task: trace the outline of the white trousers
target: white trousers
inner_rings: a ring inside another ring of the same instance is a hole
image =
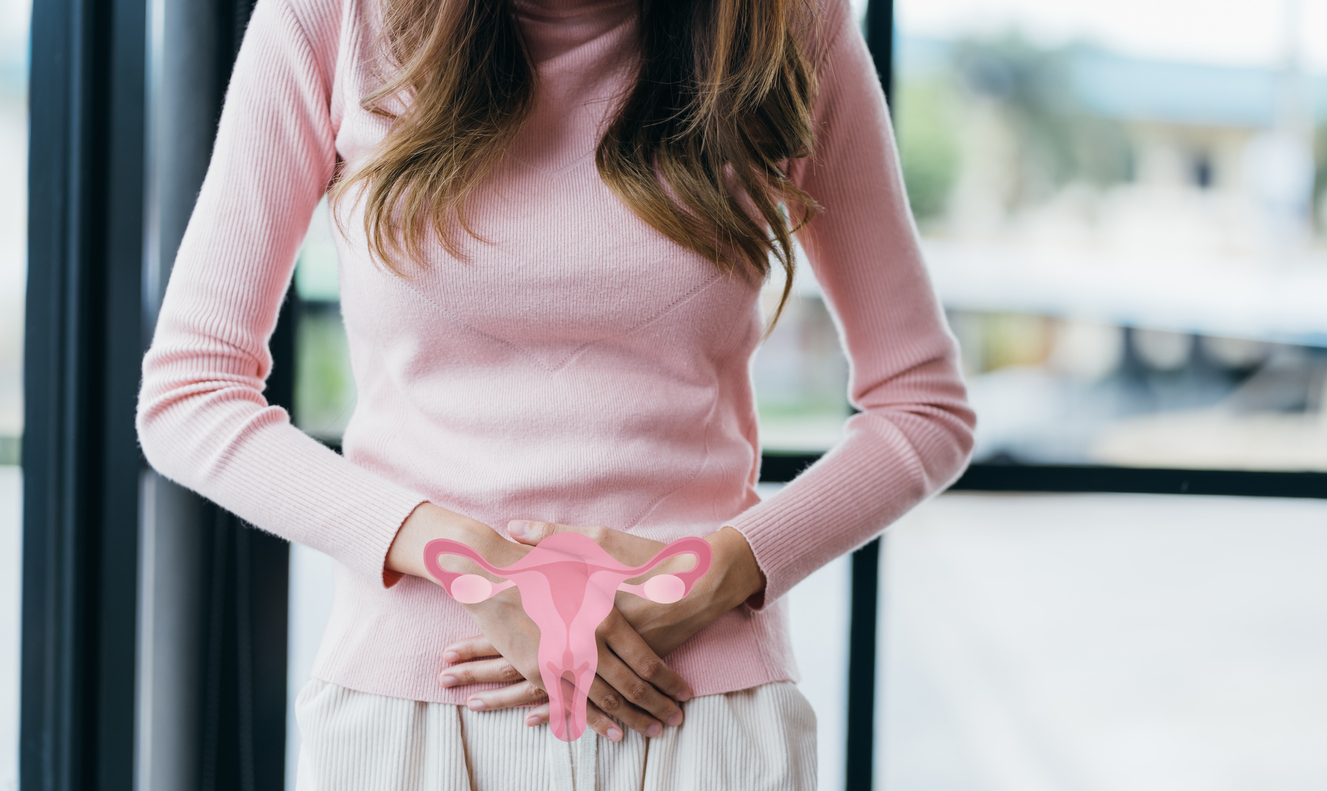
[[[296,791],[665,791],[678,790],[814,791],[816,783],[816,724],[811,705],[792,682],[776,682],[730,693],[697,697],[683,704],[685,722],[652,739],[627,729],[621,742],[610,742],[588,729],[577,742],[558,741],[548,726],[526,727],[527,707],[476,713],[454,704],[416,702],[355,691],[314,678],[300,691],[295,708],[301,735]]]

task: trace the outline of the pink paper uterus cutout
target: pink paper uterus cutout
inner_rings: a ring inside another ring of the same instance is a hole
[[[670,543],[642,566],[632,567],[618,561],[587,536],[576,533],[556,533],[536,545],[525,557],[505,568],[492,566],[470,546],[448,539],[434,539],[425,546],[425,568],[457,601],[474,604],[514,585],[519,590],[523,608],[540,629],[538,660],[541,677],[550,700],[550,725],[555,736],[564,741],[577,740],[585,732],[587,694],[596,673],[598,656],[595,631],[610,612],[618,589],[663,604],[682,600],[712,563],[711,545],[700,537],[688,537]],[[441,569],[437,558],[444,554],[466,557],[505,581],[496,584],[477,574],[458,574]],[[685,554],[695,555],[696,563],[689,571],[657,575],[638,585],[625,585],[625,580],[645,574],[667,559]]]

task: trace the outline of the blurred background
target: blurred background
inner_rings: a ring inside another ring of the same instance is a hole
[[[958,338],[980,424],[977,460],[1220,469],[1327,470],[1327,70],[1327,4],[1313,0],[1109,2],[1054,3],[1031,0],[895,0],[895,118],[905,179],[930,268]],[[769,448],[823,450],[837,438],[843,422],[846,369],[832,321],[805,260],[792,303],[778,332],[760,352],[755,368],[764,442]],[[336,303],[336,262],[324,216],[318,217],[301,263],[299,289],[309,309],[302,321],[297,419],[310,431],[335,439],[354,405]],[[767,291],[772,300],[783,283],[775,277]]]
[[[902,167],[928,265],[958,341],[979,424],[976,461],[991,464],[1080,464],[1200,470],[1327,472],[1327,0],[893,0],[893,110]],[[1319,500],[1103,494],[962,494],[938,496],[889,529],[881,553],[874,778],[876,787],[902,790],[1327,789],[1327,504]],[[0,334],[0,789],[17,788],[23,320],[25,272],[28,8],[23,0],[0,0]],[[831,447],[842,431],[848,366],[808,261],[802,261],[789,308],[752,365],[766,451],[813,454]],[[293,419],[306,431],[335,445],[355,407],[355,393],[339,311],[337,263],[324,208],[319,207],[298,264]],[[849,563],[842,558],[790,593],[795,649],[820,728],[822,789],[845,785]],[[312,551],[291,547],[287,694],[291,702],[306,679],[330,600],[330,560]],[[291,787],[299,732],[288,720],[286,786]],[[783,283],[774,277],[764,295],[771,308]]]
[[[22,481],[19,465],[23,418],[22,361],[23,357],[27,244],[27,219],[28,53],[30,6],[28,0],[0,0],[0,790],[18,789],[20,603],[22,556]]]
[[[963,348],[974,401],[982,418],[978,459],[1196,468],[1327,470],[1327,200],[1327,129],[1321,121],[1327,108],[1327,5],[1303,0],[1268,2],[1080,2],[1069,5],[1029,0],[897,0],[897,124],[909,196],[926,241],[927,259]]]

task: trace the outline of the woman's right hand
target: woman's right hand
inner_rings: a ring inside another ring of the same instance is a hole
[[[668,668],[639,635],[615,612],[598,628],[599,666],[587,700],[587,726],[611,741],[621,740],[622,732],[605,709],[625,725],[645,735],[655,736],[662,732],[663,723],[680,724],[682,713],[675,699],[687,700],[690,689],[677,673]],[[472,695],[467,706],[476,711],[548,702],[538,667],[539,629],[522,608],[518,591],[512,587],[476,604],[462,604],[479,626],[484,638],[460,642],[455,660],[443,656],[451,665],[440,676],[455,679],[445,687],[486,681],[517,682],[516,677],[492,678],[488,665],[502,665],[506,674],[518,671],[526,683]],[[388,552],[386,567],[389,573],[412,574],[436,583],[423,566],[424,546],[434,538],[450,538],[471,546],[495,566],[507,566],[523,557],[532,548],[505,539],[488,526],[432,504],[422,503],[406,520]],[[439,560],[450,572],[479,574],[497,582],[492,576],[467,559],[448,555]],[[494,650],[504,658],[490,660]]]
[[[586,726],[613,742],[622,739],[622,732],[612,718],[648,737],[659,736],[664,724],[680,725],[683,714],[676,700],[660,691],[664,688],[686,699],[687,684],[659,658],[616,611],[597,631],[599,665],[589,691],[586,709]],[[443,659],[455,662],[440,674],[446,687],[488,680],[507,682],[509,687],[471,694],[467,706],[477,711],[518,706],[539,706],[548,700],[538,668],[539,629],[522,608],[517,590],[509,588],[478,604],[464,605],[479,625],[483,635],[452,646],[456,659],[450,660],[450,650]],[[488,678],[486,662],[505,667],[509,663],[524,677],[523,683],[512,677]],[[647,673],[655,679],[653,684],[641,679]],[[479,653],[495,654],[501,655],[487,660]],[[450,675],[455,682],[445,682]]]

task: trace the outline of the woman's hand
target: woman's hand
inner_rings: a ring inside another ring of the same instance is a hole
[[[477,551],[495,566],[507,566],[523,557],[530,551],[528,547],[503,539],[492,527],[425,501],[415,508],[399,529],[388,552],[385,563],[385,577],[399,579],[401,575],[413,575],[436,583],[426,569],[424,562],[424,550],[429,541],[439,538],[447,538],[466,544]],[[444,555],[439,560],[441,566],[448,571],[488,575],[474,562],[458,556]]]
[[[670,669],[616,611],[598,628],[599,667],[588,694],[587,725],[613,742],[622,739],[622,732],[605,711],[646,736],[659,735],[663,723],[680,724],[683,715],[675,700],[687,700],[692,694],[680,676]],[[446,670],[442,675],[443,686],[490,681],[510,683],[506,688],[474,696],[467,702],[472,711],[547,703],[538,666],[539,629],[522,608],[517,590],[509,589],[476,604],[462,604],[479,625],[483,635],[443,653],[445,662],[461,661],[457,647],[469,658],[494,657],[482,662],[467,662],[464,668]],[[434,581],[423,567],[424,546],[433,538],[451,538],[473,547],[495,566],[508,566],[530,551],[530,546],[506,541],[488,526],[426,503],[415,510],[403,525],[389,551],[386,564],[389,573],[412,574]],[[468,559],[445,554],[438,562],[449,571],[493,577]],[[481,640],[482,650],[472,644]]]
[[[764,581],[745,538],[733,528],[726,527],[706,538],[715,550],[711,570],[700,579],[687,597],[673,604],[660,604],[626,593],[618,593],[617,605],[600,629],[611,632],[623,626],[633,635],[639,635],[656,656],[666,655],[692,635],[763,589]],[[610,528],[556,525],[542,522],[511,522],[508,529],[520,542],[533,546],[556,532],[579,532],[595,540],[606,551],[626,564],[643,565],[666,545]],[[460,663],[443,672],[443,678],[452,677],[452,684],[509,681],[518,670],[505,659],[495,657],[502,651],[484,637],[475,637],[447,647],[443,658],[450,663]],[[488,709],[532,702],[521,694],[521,683],[509,687],[475,695]],[[690,569],[694,562],[688,555],[669,559],[633,583],[657,574]],[[527,717],[527,724],[539,725],[549,719],[549,706],[544,702]]]
[[[622,732],[612,718],[649,737],[660,735],[664,724],[679,725],[684,717],[678,703],[692,697],[690,689],[676,672],[668,668],[619,614],[611,614],[596,631],[599,664],[588,694],[586,710],[587,726],[614,742],[622,739]],[[447,687],[484,682],[513,682],[508,687],[472,694],[466,703],[475,712],[533,704],[541,714],[526,717],[527,726],[548,721],[548,700],[537,665],[539,630],[522,610],[516,590],[506,590],[480,604],[466,606],[479,623],[484,635],[447,646],[443,660],[460,664],[444,669],[439,680]],[[501,606],[485,606],[511,595]]]

